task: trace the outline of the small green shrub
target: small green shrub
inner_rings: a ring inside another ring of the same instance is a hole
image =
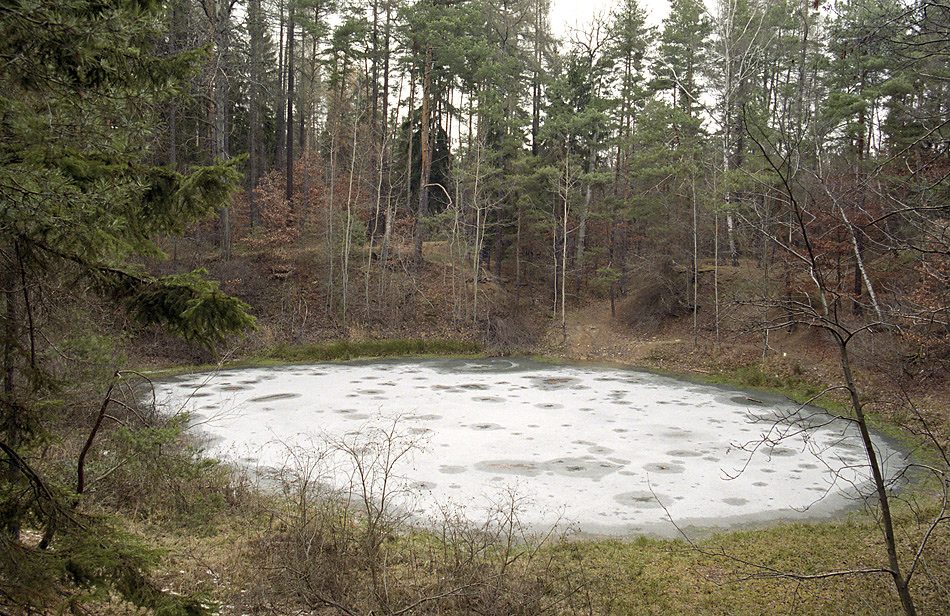
[[[102,506],[147,519],[162,521],[198,532],[212,531],[214,519],[228,505],[228,495],[232,493],[229,471],[215,460],[203,457],[201,449],[185,431],[189,419],[185,414],[159,420],[153,425],[140,428],[123,427],[108,434],[97,449],[101,451],[87,473],[93,480],[89,497]]]

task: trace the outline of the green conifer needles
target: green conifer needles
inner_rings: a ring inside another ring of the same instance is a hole
[[[160,109],[176,94],[178,81],[189,74],[199,56],[194,53],[162,58],[151,48],[158,39],[159,2],[109,0],[16,0],[0,5],[0,248],[17,245],[21,254],[31,258],[16,265],[26,275],[66,270],[74,275],[91,277],[101,289],[122,302],[140,321],[165,323],[173,333],[207,345],[221,340],[228,333],[254,325],[245,305],[221,292],[215,283],[203,280],[200,273],[158,278],[129,263],[135,257],[161,255],[153,240],[157,234],[181,234],[189,223],[205,217],[226,202],[239,177],[235,166],[241,159],[182,172],[149,164],[156,139]]]

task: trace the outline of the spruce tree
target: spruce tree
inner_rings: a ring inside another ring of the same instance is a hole
[[[161,40],[161,4],[152,0],[11,0],[0,5],[0,135],[0,280],[3,288],[0,321],[3,369],[0,396],[0,524],[0,597],[25,611],[54,609],[79,596],[114,591],[140,606],[175,613],[202,611],[197,602],[165,596],[149,584],[148,571],[156,556],[104,520],[81,513],[77,490],[43,475],[36,465],[36,445],[44,441],[49,427],[44,419],[55,415],[62,402],[48,386],[57,351],[52,341],[63,332],[44,330],[54,313],[71,309],[67,302],[49,301],[55,284],[77,296],[89,288],[145,324],[160,323],[182,337],[209,346],[254,323],[243,303],[226,295],[198,272],[164,277],[150,274],[140,261],[162,256],[153,238],[162,234],[181,234],[189,223],[210,215],[225,202],[239,176],[234,167],[240,160],[181,173],[173,168],[149,164],[162,127],[156,122],[180,84],[202,57],[200,51],[159,58],[156,49]],[[44,539],[36,547],[23,541],[19,530],[27,525],[41,531]]]

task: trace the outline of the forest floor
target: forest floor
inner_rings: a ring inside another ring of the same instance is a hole
[[[814,332],[804,331],[771,333],[768,344],[768,352],[763,356],[762,341],[725,332],[719,344],[705,331],[694,337],[691,318],[687,317],[666,320],[648,331],[625,324],[620,317],[611,314],[610,300],[596,299],[568,313],[563,326],[552,326],[537,347],[537,353],[571,360],[615,363],[682,374],[711,375],[766,361],[769,370],[782,377],[791,374],[819,383],[832,382],[838,368],[830,351]]]

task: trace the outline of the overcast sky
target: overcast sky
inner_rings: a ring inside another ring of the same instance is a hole
[[[552,30],[557,34],[563,36],[576,26],[582,26],[590,22],[595,14],[602,13],[606,14],[617,0],[552,0],[551,13],[551,20]],[[640,0],[640,6],[648,13],[648,24],[657,25],[669,12],[669,0]]]

